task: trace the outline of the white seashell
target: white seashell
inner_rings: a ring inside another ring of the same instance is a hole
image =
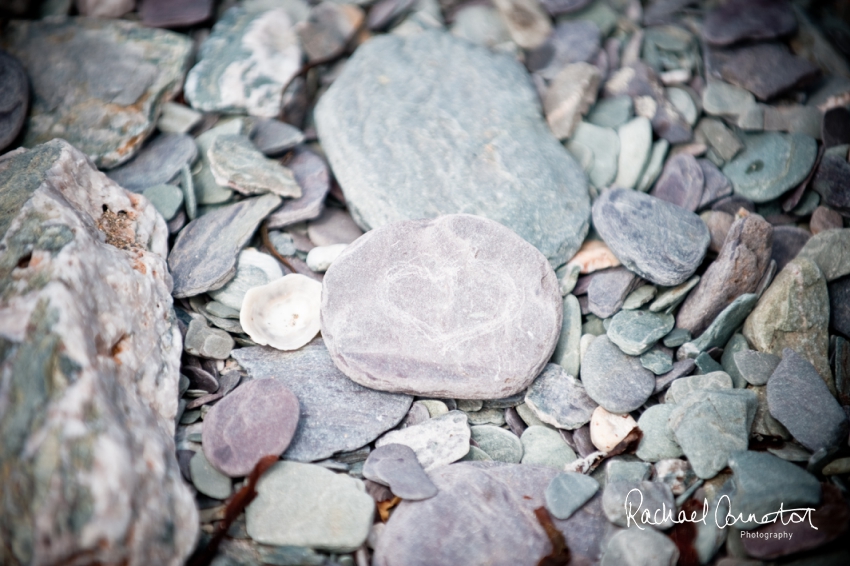
[[[590,426],[590,435],[592,444],[601,451],[605,452],[609,452],[621,442],[637,424],[633,417],[627,414],[622,415],[610,413],[599,405],[594,411],[591,417]]]
[[[253,341],[261,345],[267,345],[280,350],[295,350],[310,342],[320,330],[320,311],[322,284],[308,277],[298,274],[290,274],[262,286],[251,288],[245,295],[240,313],[240,325]]]
[[[349,245],[344,243],[325,246],[316,247],[310,250],[307,256],[306,262],[309,268],[315,272],[325,272],[333,262]]]
[[[272,256],[258,251],[254,248],[246,248],[239,254],[236,274],[228,283],[218,290],[210,291],[209,295],[215,300],[235,310],[240,310],[245,294],[250,288],[266,284],[283,276],[280,266]]]

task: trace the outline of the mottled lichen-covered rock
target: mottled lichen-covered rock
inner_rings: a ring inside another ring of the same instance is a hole
[[[30,150],[15,151],[0,159],[0,439],[0,483],[3,493],[0,520],[0,564],[68,564],[84,555],[86,564],[181,564],[195,544],[197,513],[192,496],[181,478],[174,454],[173,433],[177,407],[181,338],[172,309],[171,282],[165,263],[167,231],[163,220],[145,198],[125,191],[96,170],[84,155],[60,139]]]
[[[86,154],[101,168],[110,168],[126,161],[133,156],[153,129],[160,105],[179,90],[191,50],[191,42],[188,38],[169,31],[149,29],[127,21],[68,18],[37,21],[12,21],[5,30],[0,45],[19,58],[30,77],[33,93],[31,114],[25,129],[24,145],[30,147],[58,138],[65,139]]]
[[[590,207],[586,179],[568,152],[557,141],[542,118],[539,98],[524,68],[514,60],[439,31],[430,31],[408,38],[389,35],[374,38],[359,48],[317,106],[315,116],[319,137],[355,220],[365,230],[402,220],[428,218],[442,214],[467,213],[483,216],[504,224],[540,250],[556,268],[575,254],[587,233]]]

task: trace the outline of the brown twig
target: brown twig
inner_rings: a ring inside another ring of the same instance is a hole
[[[263,244],[274,257],[288,268],[292,273],[296,273],[296,270],[285,256],[281,255],[272,244],[269,237],[267,222],[264,221],[261,226],[260,233]]]
[[[538,562],[538,566],[567,566],[570,562],[570,552],[565,539],[563,533],[556,528],[548,512],[545,507],[540,507],[534,510],[534,514],[544,530],[552,545],[552,551]]]

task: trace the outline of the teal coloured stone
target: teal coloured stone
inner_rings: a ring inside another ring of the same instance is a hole
[[[757,294],[744,294],[739,296],[719,314],[707,329],[696,339],[682,345],[678,353],[678,358],[683,359],[687,357],[696,358],[699,354],[707,351],[714,347],[722,347],[729,339],[735,330],[740,327],[758,302],[759,298]]]
[[[197,451],[190,461],[190,470],[193,484],[198,491],[212,498],[221,500],[225,499],[231,495],[232,489],[231,479],[214,468],[205,457],[202,451]]]
[[[562,325],[557,345],[552,357],[552,362],[559,365],[570,375],[577,376],[579,372],[580,360],[580,340],[582,332],[581,317],[581,310],[578,300],[575,296],[569,294],[564,297]]]
[[[613,318],[607,332],[608,338],[625,353],[634,356],[638,356],[649,350],[659,340],[671,331],[675,323],[675,318],[669,314],[660,314],[639,310],[623,310],[616,314]]]
[[[647,462],[657,462],[664,459],[677,458],[683,454],[682,450],[675,438],[673,432],[668,425],[669,417],[676,408],[674,404],[666,403],[650,407],[642,413],[637,422],[638,426],[643,433],[635,455]]]
[[[471,426],[471,438],[477,443],[479,448],[485,452],[492,460],[509,463],[518,463],[522,460],[523,454],[523,447],[519,437],[509,431],[499,427],[491,425],[480,425],[476,426]]]
[[[546,508],[555,518],[563,520],[567,519],[586,503],[599,489],[599,483],[590,476],[574,472],[564,472],[554,477],[546,488],[545,495]]]
[[[463,457],[457,461],[493,461],[492,457],[480,448],[474,446],[470,446],[467,454]]]
[[[527,464],[560,468],[576,460],[576,455],[561,437],[560,433],[547,427],[531,426],[523,432],[521,439],[524,453],[520,463]]]
[[[811,137],[801,134],[783,134],[771,132],[745,136],[745,149],[723,168],[723,172],[732,182],[735,194],[742,196],[758,203],[769,201],[778,197],[788,190],[797,185],[809,174],[817,156],[817,142]]]
[[[742,376],[750,385],[765,385],[781,361],[781,357],[768,353],[759,352],[751,350],[744,350],[734,354],[735,365]]]
[[[674,404],[682,401],[692,392],[698,390],[709,390],[732,389],[732,381],[729,375],[722,371],[712,372],[712,373],[683,377],[674,381],[671,385],[665,397],[665,403]]]
[[[166,221],[171,220],[176,215],[183,203],[183,193],[178,187],[168,184],[161,184],[152,186],[144,190],[143,194],[154,206]]]
[[[541,373],[529,387],[525,396],[525,403],[537,416],[540,420],[555,427],[570,430],[578,428],[589,422],[592,414],[598,404],[587,395],[583,384],[574,376],[569,374],[561,367],[555,364],[548,364]]]
[[[654,347],[640,356],[640,360],[643,367],[649,370],[656,375],[661,375],[666,373],[673,369],[672,355],[670,352],[657,347]]]
[[[722,365],[715,361],[707,352],[701,352],[694,360],[696,367],[697,374],[707,374],[715,372],[719,372],[723,370]]]
[[[727,372],[732,379],[734,387],[739,388],[745,387],[747,382],[742,375],[735,361],[735,354],[742,351],[749,350],[750,346],[745,337],[741,333],[736,333],[726,342],[721,360],[722,369]]]
[[[580,122],[575,129],[567,145],[567,149],[572,152],[575,145],[580,145],[592,151],[593,163],[588,173],[590,182],[597,188],[602,189],[608,187],[613,181],[617,173],[620,144],[619,136],[614,129],[602,127],[586,122]]]
[[[663,342],[664,346],[671,348],[677,347],[691,340],[691,334],[688,330],[679,328],[674,328],[668,335],[664,337]]]
[[[617,128],[630,120],[633,115],[633,104],[630,95],[619,95],[598,100],[591,109],[585,119],[588,123],[605,128]]]

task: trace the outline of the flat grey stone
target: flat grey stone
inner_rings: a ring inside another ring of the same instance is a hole
[[[696,367],[696,371],[698,375],[704,375],[717,372],[722,372],[723,368],[722,365],[706,352],[702,352],[694,358],[694,360]]]
[[[312,151],[304,147],[298,147],[293,150],[291,159],[287,162],[287,166],[292,173],[302,192],[301,197],[285,201],[283,205],[268,217],[267,222],[270,229],[279,229],[306,220],[312,220],[320,216],[324,209],[324,200],[330,189],[330,170],[324,159]]]
[[[705,374],[683,377],[674,381],[670,386],[665,397],[665,403],[674,404],[681,402],[692,392],[698,390],[712,390],[733,389],[733,384],[732,379],[727,373],[720,371]]]
[[[604,488],[602,498],[602,504],[606,517],[617,526],[625,528],[629,527],[633,528],[637,525],[647,528],[651,523],[642,521],[641,516],[645,510],[649,511],[651,521],[654,514],[660,524],[651,527],[661,530],[665,530],[673,526],[673,522],[669,519],[665,509],[675,514],[676,506],[671,489],[668,485],[659,482],[643,481],[609,481]]]
[[[654,393],[659,393],[667,389],[673,382],[682,377],[693,373],[696,367],[695,361],[692,359],[686,359],[684,360],[674,362],[673,367],[670,371],[662,375],[656,377]]]
[[[545,466],[561,469],[566,465],[576,460],[576,456],[574,452],[566,443],[558,432],[550,428],[541,426],[530,426],[522,433],[521,440],[523,448],[522,464]]]
[[[685,329],[679,328],[675,328],[665,336],[662,342],[666,348],[674,348],[683,344],[691,340],[691,333]]]
[[[643,412],[637,422],[638,426],[643,434],[636,452],[638,457],[647,462],[657,462],[664,459],[677,458],[683,455],[682,449],[676,441],[673,432],[668,425],[669,417],[676,408],[674,404],[665,403],[651,406]]]
[[[653,142],[649,158],[638,182],[635,188],[639,191],[644,192],[648,191],[658,178],[662,171],[664,163],[670,144],[665,139],[660,139]]]
[[[197,451],[190,461],[190,470],[192,483],[199,492],[211,498],[223,500],[229,497],[232,492],[232,485],[231,478],[223,474],[214,468],[205,457],[203,451]]]
[[[797,28],[797,21],[790,3],[784,1],[762,0],[731,0],[711,10],[706,16],[703,29],[703,37],[713,45],[729,45],[744,40],[764,40],[791,35]]]
[[[392,443],[403,444],[412,448],[423,468],[427,471],[449,464],[462,458],[469,450],[469,440],[471,435],[466,416],[462,411],[451,411],[443,415],[429,419],[420,424],[414,425],[401,430],[391,431],[385,434],[376,441],[376,448]]]
[[[742,334],[736,332],[726,343],[721,359],[721,363],[723,370],[727,372],[732,379],[734,387],[741,388],[745,387],[747,383],[737,366],[734,355],[741,351],[750,350],[749,344]]]
[[[641,365],[657,376],[662,375],[673,369],[672,352],[659,346],[655,346],[640,356]]]
[[[479,448],[485,452],[492,460],[501,462],[512,463],[520,463],[523,456],[523,446],[519,437],[511,432],[499,427],[491,425],[479,425],[470,427],[471,433],[471,438],[477,443]]]
[[[732,182],[735,194],[745,197],[757,203],[766,202],[778,197],[805,179],[814,165],[817,155],[817,144],[814,139],[803,134],[785,134],[769,132],[744,136],[745,149],[732,160],[723,167],[723,172]]]
[[[652,473],[652,465],[647,462],[628,460],[624,459],[633,457],[629,455],[623,456],[613,456],[612,458],[606,460],[604,467],[606,479],[606,484],[618,481],[630,481],[637,482],[649,480]]]
[[[153,27],[181,27],[204,22],[213,14],[214,0],[143,0],[139,5],[139,13],[145,25]]]
[[[589,206],[586,183],[576,163],[552,135],[540,116],[538,97],[522,67],[509,56],[495,54],[439,31],[429,31],[409,38],[381,36],[360,47],[316,107],[316,122],[320,140],[356,221],[365,230],[401,220],[461,212],[480,215],[502,223],[539,249],[557,267],[576,253],[588,230]],[[400,151],[408,157],[397,160]]]
[[[605,336],[600,336],[592,341],[584,356],[581,371],[581,379],[588,395],[605,409],[613,413],[622,414],[632,411],[643,405],[653,392],[655,385],[655,377],[651,372],[642,367],[639,359],[625,354]]]
[[[696,211],[702,201],[705,181],[703,171],[696,159],[688,154],[680,153],[667,160],[662,172],[650,194],[655,197],[674,204],[692,212]]]
[[[703,192],[703,196],[698,209],[701,210],[711,205],[720,199],[729,196],[733,194],[733,188],[731,182],[720,170],[716,165],[707,159],[699,159],[698,162],[703,171],[704,179],[705,183]]]
[[[846,441],[848,429],[847,416],[820,376],[811,363],[789,348],[785,348],[782,353],[783,358],[767,382],[767,398],[770,414],[786,427],[796,440],[813,452],[825,448],[832,448]]]
[[[497,46],[511,43],[510,35],[501,17],[496,9],[491,6],[471,4],[463,5],[455,12],[454,19],[451,25],[451,33],[472,43],[492,48]]]
[[[213,359],[223,360],[228,358],[235,344],[234,340],[228,333],[216,328],[211,328],[200,318],[195,318],[190,322],[184,341],[184,349],[189,353],[196,356]]]
[[[731,389],[729,390],[696,390],[679,402],[675,410],[670,415],[668,425],[673,430],[675,438],[690,462],[696,475],[703,479],[712,478],[727,465],[729,457],[735,451],[746,450],[753,420],[755,416],[757,405],[756,394],[749,390]]]
[[[812,237],[810,232],[793,225],[774,226],[774,232],[773,247],[770,258],[776,262],[776,271],[781,272],[791,261],[795,259],[808,241]]]
[[[713,75],[752,92],[759,100],[768,100],[789,90],[809,83],[821,73],[818,67],[804,58],[793,55],[785,44],[778,42],[765,42],[749,45],[744,45],[722,49],[708,49],[706,57],[708,67]]]
[[[680,554],[678,549],[671,539],[652,529],[626,529],[615,534],[609,541],[601,561],[601,566],[673,566],[677,563]]]
[[[400,422],[411,406],[412,398],[406,395],[386,393],[365,388],[351,381],[334,366],[324,345],[319,339],[298,350],[286,352],[267,347],[252,347],[235,350],[232,355],[254,380],[272,378],[281,381],[298,396],[301,412],[299,424],[289,448],[283,456],[287,459],[301,461],[313,461],[327,458],[337,452],[354,450],[367,444]]]
[[[184,202],[183,193],[177,186],[166,184],[150,186],[141,193],[150,201],[166,221],[173,219],[177,214]]]
[[[624,352],[632,356],[638,356],[646,352],[662,338],[671,331],[675,323],[674,317],[669,314],[661,314],[640,310],[624,310],[614,315],[607,330],[607,337]]]
[[[711,80],[709,77],[702,99],[703,108],[707,114],[732,118],[736,119],[740,116],[757,107],[753,94],[744,89],[720,80]]]
[[[817,478],[800,467],[768,453],[749,451],[733,453],[728,460],[733,473],[732,477],[736,490],[731,502],[735,513],[742,513],[744,518],[754,515],[757,520],[771,520],[772,516],[764,517],[778,511],[781,505],[785,510],[803,507],[817,507],[821,501],[821,486]],[[761,526],[756,522],[743,521],[736,524],[737,528],[747,530]]]
[[[554,352],[551,361],[561,366],[569,374],[574,376],[578,375],[580,363],[580,341],[582,332],[581,323],[581,311],[579,303],[575,296],[567,294],[564,298],[562,323],[560,335]]]
[[[186,36],[167,31],[149,29],[128,21],[81,18],[65,18],[56,20],[14,20],[5,30],[0,46],[19,59],[27,71],[32,88],[33,99],[23,144],[29,147],[57,138],[65,139],[91,158],[99,168],[108,168],[121,164],[133,156],[153,129],[156,113],[161,102],[173,96],[179,89],[191,49],[191,41]]]
[[[623,304],[623,309],[628,310],[634,310],[639,308],[653,300],[657,293],[657,288],[652,285],[642,285],[629,294]]]
[[[180,233],[169,255],[168,265],[174,280],[173,295],[178,298],[192,296],[220,288],[232,278],[235,272],[238,253],[253,235],[262,220],[281,203],[281,197],[271,194],[248,199],[221,208],[190,222]]]
[[[637,185],[650,157],[652,148],[652,131],[650,122],[647,118],[639,116],[620,126],[618,132],[620,151],[618,160],[617,173],[613,186],[625,189],[632,189]]]
[[[827,282],[831,282],[850,273],[850,229],[831,229],[815,235],[807,240],[797,257],[803,257],[811,260],[818,266]]]
[[[528,53],[525,62],[528,69],[547,80],[553,80],[560,70],[571,64],[579,62],[592,63],[600,48],[600,34],[599,29],[592,21],[559,21],[553,31],[541,46]]]
[[[366,492],[363,482],[344,474],[337,474],[317,465],[285,461],[275,463],[260,479],[256,486],[257,496],[247,507],[245,514],[248,535],[259,543],[278,546],[301,546],[337,552],[353,552],[365,542],[373,519],[375,507],[374,501]]]
[[[593,205],[593,224],[607,245],[624,266],[653,283],[666,286],[678,285],[687,280],[701,263],[710,240],[708,229],[698,216],[677,206],[641,193],[624,189],[613,189],[603,193]]]
[[[242,6],[237,6],[227,10],[216,23],[200,50],[198,61],[188,74],[184,89],[185,95],[192,107],[203,112],[246,112],[250,115],[271,118],[277,116],[282,106],[283,88],[299,72],[302,54],[293,26],[296,22],[283,6],[259,11]]]
[[[241,134],[245,127],[245,121],[239,117],[234,119],[227,120],[204,132],[195,139],[200,155],[192,176],[192,182],[197,202],[203,205],[215,205],[230,201],[234,195],[234,191],[228,187],[219,184],[212,173],[208,157],[208,152],[217,138],[222,135],[230,135]]]
[[[190,166],[198,156],[198,150],[193,138],[185,134],[161,134],[151,140],[148,144],[141,148],[134,158],[128,162],[108,172],[108,176],[124,188],[137,193],[142,192],[149,187],[168,183],[176,178],[183,167]]]
[[[594,275],[587,292],[589,311],[602,319],[606,319],[612,316],[622,308],[627,297],[641,281],[633,273],[624,267],[619,267],[592,274]]]
[[[593,163],[588,173],[589,180],[593,186],[599,189],[607,188],[615,179],[617,172],[620,147],[620,140],[615,130],[595,125],[581,120],[577,125],[567,145],[567,149],[576,154],[581,151],[577,146],[591,150],[593,157]]]
[[[407,221],[372,230],[346,249],[334,262],[324,276],[322,299],[322,333],[336,365],[353,380],[372,388],[441,398],[490,399],[506,397],[525,389],[539,373],[555,349],[562,322],[562,302],[555,274],[543,255],[506,228],[490,220],[469,215],[447,215],[434,220]]]
[[[308,235],[312,243],[318,246],[326,246],[340,244],[350,244],[363,235],[363,231],[357,226],[348,212],[338,208],[326,208],[319,217],[308,223]]]
[[[773,354],[758,352],[751,350],[744,350],[734,354],[735,364],[743,378],[751,385],[765,385],[782,359]]]
[[[687,357],[694,358],[714,347],[720,347],[726,343],[735,331],[747,318],[756,306],[759,300],[758,294],[751,293],[740,295],[725,308],[714,320],[711,324],[698,338],[682,345],[677,354],[680,359]]]
[[[271,193],[284,197],[297,198],[302,196],[302,192],[291,171],[276,161],[267,158],[255,147],[247,136],[240,134],[229,134],[216,137],[207,153],[211,171],[217,183],[235,190],[241,194],[250,195]]]
[[[559,428],[570,430],[578,428],[589,422],[592,414],[597,405],[587,394],[584,387],[575,376],[568,374],[561,366],[554,364],[548,364],[529,387],[525,396],[525,402],[534,412],[541,421]]]
[[[170,101],[162,104],[159,117],[157,121],[157,129],[164,133],[168,133],[185,134],[189,132],[199,124],[203,118],[202,114],[182,104]]]
[[[261,286],[281,278],[283,274],[276,260],[271,255],[260,252],[251,247],[240,252],[237,261],[236,275],[222,287],[208,293],[212,299],[237,312],[241,311],[244,298],[248,291],[255,287]]]
[[[0,118],[0,152],[4,152],[17,137],[26,122],[30,96],[29,80],[26,72],[17,58],[3,51],[0,51],[0,83],[4,84],[0,93],[0,107],[2,114]]]
[[[696,286],[701,276],[695,275],[683,283],[674,287],[666,288],[659,292],[655,300],[651,303],[649,308],[650,312],[672,312],[678,304],[684,301],[690,291]]]
[[[363,466],[363,477],[388,486],[392,490],[393,494],[407,500],[422,500],[435,496],[438,488],[430,480],[420,464],[414,451],[408,446],[400,444],[385,444],[371,451]]]
[[[553,517],[564,520],[568,519],[592,497],[599,489],[599,483],[589,476],[574,472],[563,472],[554,477],[547,487],[545,492],[546,508]]]
[[[302,143],[305,138],[303,132],[288,124],[275,119],[259,119],[251,129],[249,136],[254,145],[264,154],[271,157],[278,156]]]
[[[632,98],[627,95],[621,95],[598,100],[591,109],[585,119],[589,123],[602,127],[615,129],[629,121],[633,115],[633,107]]]

